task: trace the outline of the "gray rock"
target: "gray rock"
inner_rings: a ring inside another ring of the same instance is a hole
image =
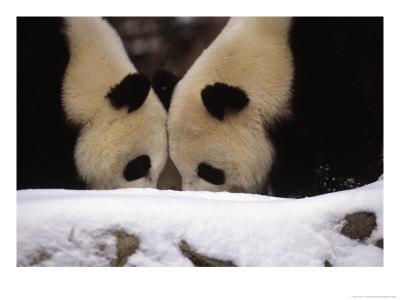
[[[325,260],[324,265],[324,267],[332,267],[331,263],[327,260]]]
[[[179,246],[181,251],[184,256],[191,260],[194,265],[198,267],[236,267],[236,265],[234,265],[232,261],[225,261],[217,259],[207,257],[196,252],[190,247],[186,241],[182,240]]]
[[[125,231],[115,231],[111,233],[117,238],[117,258],[116,258],[112,260],[111,259],[110,266],[117,267],[124,266],[131,255],[134,254],[139,247],[139,239],[132,235],[128,235]]]
[[[341,230],[341,234],[345,235],[351,239],[362,241],[369,237],[374,229],[375,229],[377,225],[376,220],[376,215],[371,212],[358,212],[345,216],[346,223]]]
[[[385,240],[381,239],[377,241],[375,245],[376,246],[382,249],[384,248],[384,241]]]
[[[51,255],[47,253],[43,250],[42,250],[38,252],[37,256],[33,258],[34,259],[30,262],[29,266],[33,266],[37,265],[46,260],[47,260],[51,259]]]

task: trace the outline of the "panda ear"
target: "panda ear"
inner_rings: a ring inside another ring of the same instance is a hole
[[[162,69],[154,73],[152,80],[152,87],[167,111],[169,110],[170,103],[173,91],[180,78],[168,70]]]
[[[114,108],[119,109],[124,106],[128,106],[128,113],[129,113],[139,108],[144,102],[150,90],[150,80],[143,74],[136,73],[134,74],[129,74],[118,84],[113,87],[106,96],[110,101]]]
[[[202,90],[201,95],[203,103],[209,113],[218,119],[222,121],[224,117],[225,108],[229,107],[237,111],[239,111],[245,107],[248,104],[249,100],[245,92],[241,89],[237,87],[233,87],[226,84],[217,82],[213,85],[208,85]]]

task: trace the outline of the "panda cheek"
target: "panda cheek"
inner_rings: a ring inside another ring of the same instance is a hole
[[[123,172],[123,174],[124,178],[128,181],[133,181],[149,175],[149,171],[151,167],[151,161],[148,155],[142,155],[137,157],[133,160],[128,163],[125,168]]]

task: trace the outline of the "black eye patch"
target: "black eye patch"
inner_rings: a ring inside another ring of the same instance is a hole
[[[209,113],[219,120],[222,121],[224,118],[225,109],[229,107],[230,108],[236,111],[240,111],[242,109],[248,104],[249,100],[245,92],[241,88],[237,87],[230,86],[224,83],[217,82],[213,85],[208,85],[202,90],[201,95],[203,103]]]
[[[151,166],[151,161],[148,155],[142,155],[129,162],[125,168],[124,173],[123,172],[124,178],[128,181],[132,181],[143,177],[147,175]]]
[[[118,84],[112,88],[106,96],[110,101],[114,108],[118,109],[124,106],[128,106],[128,113],[129,113],[139,108],[145,101],[150,90],[150,80],[143,74],[136,73],[134,74],[129,74]]]
[[[216,185],[221,185],[225,183],[225,177],[224,172],[207,164],[203,163],[199,164],[197,172],[198,176],[206,181]]]

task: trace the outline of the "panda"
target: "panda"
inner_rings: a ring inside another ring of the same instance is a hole
[[[150,79],[136,70],[129,58],[117,33],[105,19],[93,17],[43,18],[18,17],[17,22],[17,154],[17,189],[36,188],[108,189],[137,187],[146,188],[155,188],[159,177],[167,161],[168,156],[167,133],[166,129],[167,115],[166,109],[152,88]]]
[[[168,121],[169,149],[171,158],[182,176],[183,190],[198,190],[258,193],[282,197],[298,198],[353,188],[375,181],[383,172],[383,19],[373,17],[347,17],[249,18],[235,17],[230,19],[226,26],[213,42],[200,56],[175,87],[170,106]]]
[[[291,18],[231,18],[226,26],[209,47],[205,50],[175,87],[170,106],[168,120],[169,148],[171,158],[182,176],[182,190],[201,190],[257,193],[262,189],[273,163],[275,151],[267,129],[273,127],[275,123],[289,117],[291,113],[289,100],[293,75],[293,62],[288,40],[288,36],[291,22]]]

